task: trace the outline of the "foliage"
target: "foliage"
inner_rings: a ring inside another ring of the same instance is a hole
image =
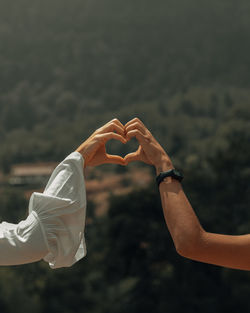
[[[43,263],[1,269],[0,274],[2,284],[7,284],[7,288],[0,284],[1,293],[0,302],[3,312],[14,312],[11,299],[15,293],[19,293],[20,301],[29,295],[29,309],[22,302],[19,309],[31,313],[34,309],[39,312],[82,312],[83,309],[91,313],[136,312],[140,311],[162,313],[166,311],[173,313],[181,312],[185,306],[185,312],[234,312],[237,308],[242,311],[248,306],[248,295],[250,291],[250,273],[221,268],[214,266],[195,262],[181,258],[176,252],[164,221],[159,195],[155,185],[142,190],[138,189],[125,196],[111,196],[110,207],[107,217],[97,218],[92,214],[92,223],[86,227],[88,253],[87,258],[70,268],[52,271]],[[242,129],[232,129],[225,136],[226,145],[212,150],[202,162],[198,161],[190,163],[185,167],[186,177],[184,187],[204,227],[208,230],[222,233],[241,234],[249,231],[250,218],[248,205],[249,201],[249,164],[250,150],[248,146],[250,133],[242,132]],[[235,159],[240,159],[240,163],[236,162]],[[235,131],[237,136],[235,141]]]
[[[249,87],[250,79],[250,6],[247,0],[234,1],[228,0],[199,2],[195,0],[186,1],[154,0],[70,0],[19,0],[0,2],[0,141],[0,168],[7,174],[13,163],[60,160],[97,128],[116,116],[124,123],[136,116],[141,118],[172,157],[175,165],[185,172],[184,188],[204,227],[209,231],[234,234],[249,233],[250,225],[249,203],[250,169]],[[111,196],[108,216],[97,218],[90,212],[92,222],[86,230],[88,256],[71,268],[53,271],[43,262],[22,266],[0,268],[0,311],[4,313],[23,312],[77,313],[84,311],[90,313],[181,312],[244,312],[248,310],[250,277],[248,272],[236,271],[190,261],[178,256],[164,222],[158,193],[154,185],[145,190],[136,190],[125,196]],[[25,217],[27,205],[21,191],[1,187],[0,201],[1,219],[14,223]],[[135,141],[125,146],[111,143],[109,151],[123,155],[137,147]],[[111,169],[122,171],[117,166]]]
[[[168,149],[171,154],[188,153],[196,148],[200,149],[206,139],[214,135],[219,125],[225,122],[228,110],[233,113],[237,111],[238,106],[248,113],[249,85],[250,77],[247,69],[250,65],[249,12],[249,3],[245,0],[240,0],[235,8],[233,0],[211,1],[198,4],[196,0],[173,2],[169,0],[146,1],[136,0],[121,1],[113,0],[100,1],[96,0],[48,1],[15,0],[9,3],[5,1],[0,3],[0,38],[1,42],[0,61],[0,135],[1,141],[0,166],[7,172],[13,163],[41,160],[60,160],[74,148],[95,129],[117,115],[124,123],[135,116],[142,118],[148,126]]]

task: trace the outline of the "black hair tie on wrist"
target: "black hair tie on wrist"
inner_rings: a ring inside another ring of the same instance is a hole
[[[156,178],[156,181],[159,188],[160,183],[167,177],[171,177],[179,181],[180,182],[182,181],[184,177],[180,172],[175,169],[171,169],[171,170],[165,172],[161,172]]]

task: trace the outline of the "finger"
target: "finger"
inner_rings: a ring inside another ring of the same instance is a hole
[[[124,128],[124,126],[120,121],[120,120],[116,118],[110,121],[116,124],[122,128]]]
[[[141,133],[145,135],[146,134],[146,130],[144,126],[143,128],[142,125],[140,123],[136,122],[135,123],[128,125],[130,126],[125,127],[125,129],[126,133],[127,133],[133,130],[138,129]]]
[[[97,130],[96,133],[99,134],[110,132],[112,132],[114,131],[123,136],[125,136],[125,130],[123,125],[116,119],[114,119],[106,124],[102,127]]]
[[[104,143],[105,143],[110,140],[113,139],[120,141],[125,144],[126,142],[127,144],[127,140],[122,136],[113,132],[108,132],[110,133],[100,134],[96,135],[96,139],[97,139],[103,142]]]
[[[135,118],[125,124],[125,128],[126,128],[130,125],[135,123],[139,123],[142,127],[146,128],[146,127],[143,123],[139,118]]]
[[[122,126],[115,124],[117,123],[110,123],[112,124],[108,124],[105,128],[104,126],[104,132],[115,132],[119,134],[124,137],[125,137],[125,131],[124,127],[120,127]]]
[[[123,129],[124,129],[124,125],[116,118],[115,118],[96,130],[95,133],[103,133],[105,129],[111,125],[112,124],[114,124],[118,126]]]
[[[142,146],[143,146],[149,143],[149,140],[147,136],[142,133],[141,132],[141,131],[137,129],[133,129],[135,130],[132,130],[128,132],[127,131],[127,136],[128,140],[129,140],[134,137],[136,137],[136,138]]]
[[[129,163],[135,161],[139,161],[141,160],[140,153],[141,149],[140,148],[135,152],[131,153],[127,155],[126,155],[124,159],[126,163]]]
[[[125,161],[122,157],[115,155],[111,155],[107,154],[106,157],[105,163],[113,164],[126,165]]]

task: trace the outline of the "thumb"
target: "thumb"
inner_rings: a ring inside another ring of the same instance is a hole
[[[125,160],[121,157],[116,155],[112,155],[106,154],[106,158],[105,163],[113,164],[126,165],[126,164]]]
[[[142,161],[141,154],[141,147],[139,147],[137,151],[129,154],[125,156],[125,158],[124,159],[127,164],[131,162],[138,161]]]

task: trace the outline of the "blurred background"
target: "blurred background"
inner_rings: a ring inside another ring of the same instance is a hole
[[[0,0],[0,219],[15,223],[26,216],[29,196],[35,190],[42,191],[53,168],[96,129],[116,116],[124,123],[136,116],[141,118],[173,159],[174,163],[186,176],[183,186],[206,231],[230,234],[250,233],[250,2],[246,0],[198,0],[16,0],[10,1]],[[79,313],[140,313],[248,312],[249,307],[250,273],[217,267],[187,260],[177,255],[164,221],[158,191],[154,183],[154,170],[145,165],[134,163],[125,168],[118,166],[103,166],[86,171],[88,203],[86,236],[88,252],[87,257],[69,269],[50,270],[45,262],[21,266],[0,268],[0,313]],[[123,155],[136,149],[137,143],[133,142],[125,146],[113,142],[108,145],[108,151]]]

